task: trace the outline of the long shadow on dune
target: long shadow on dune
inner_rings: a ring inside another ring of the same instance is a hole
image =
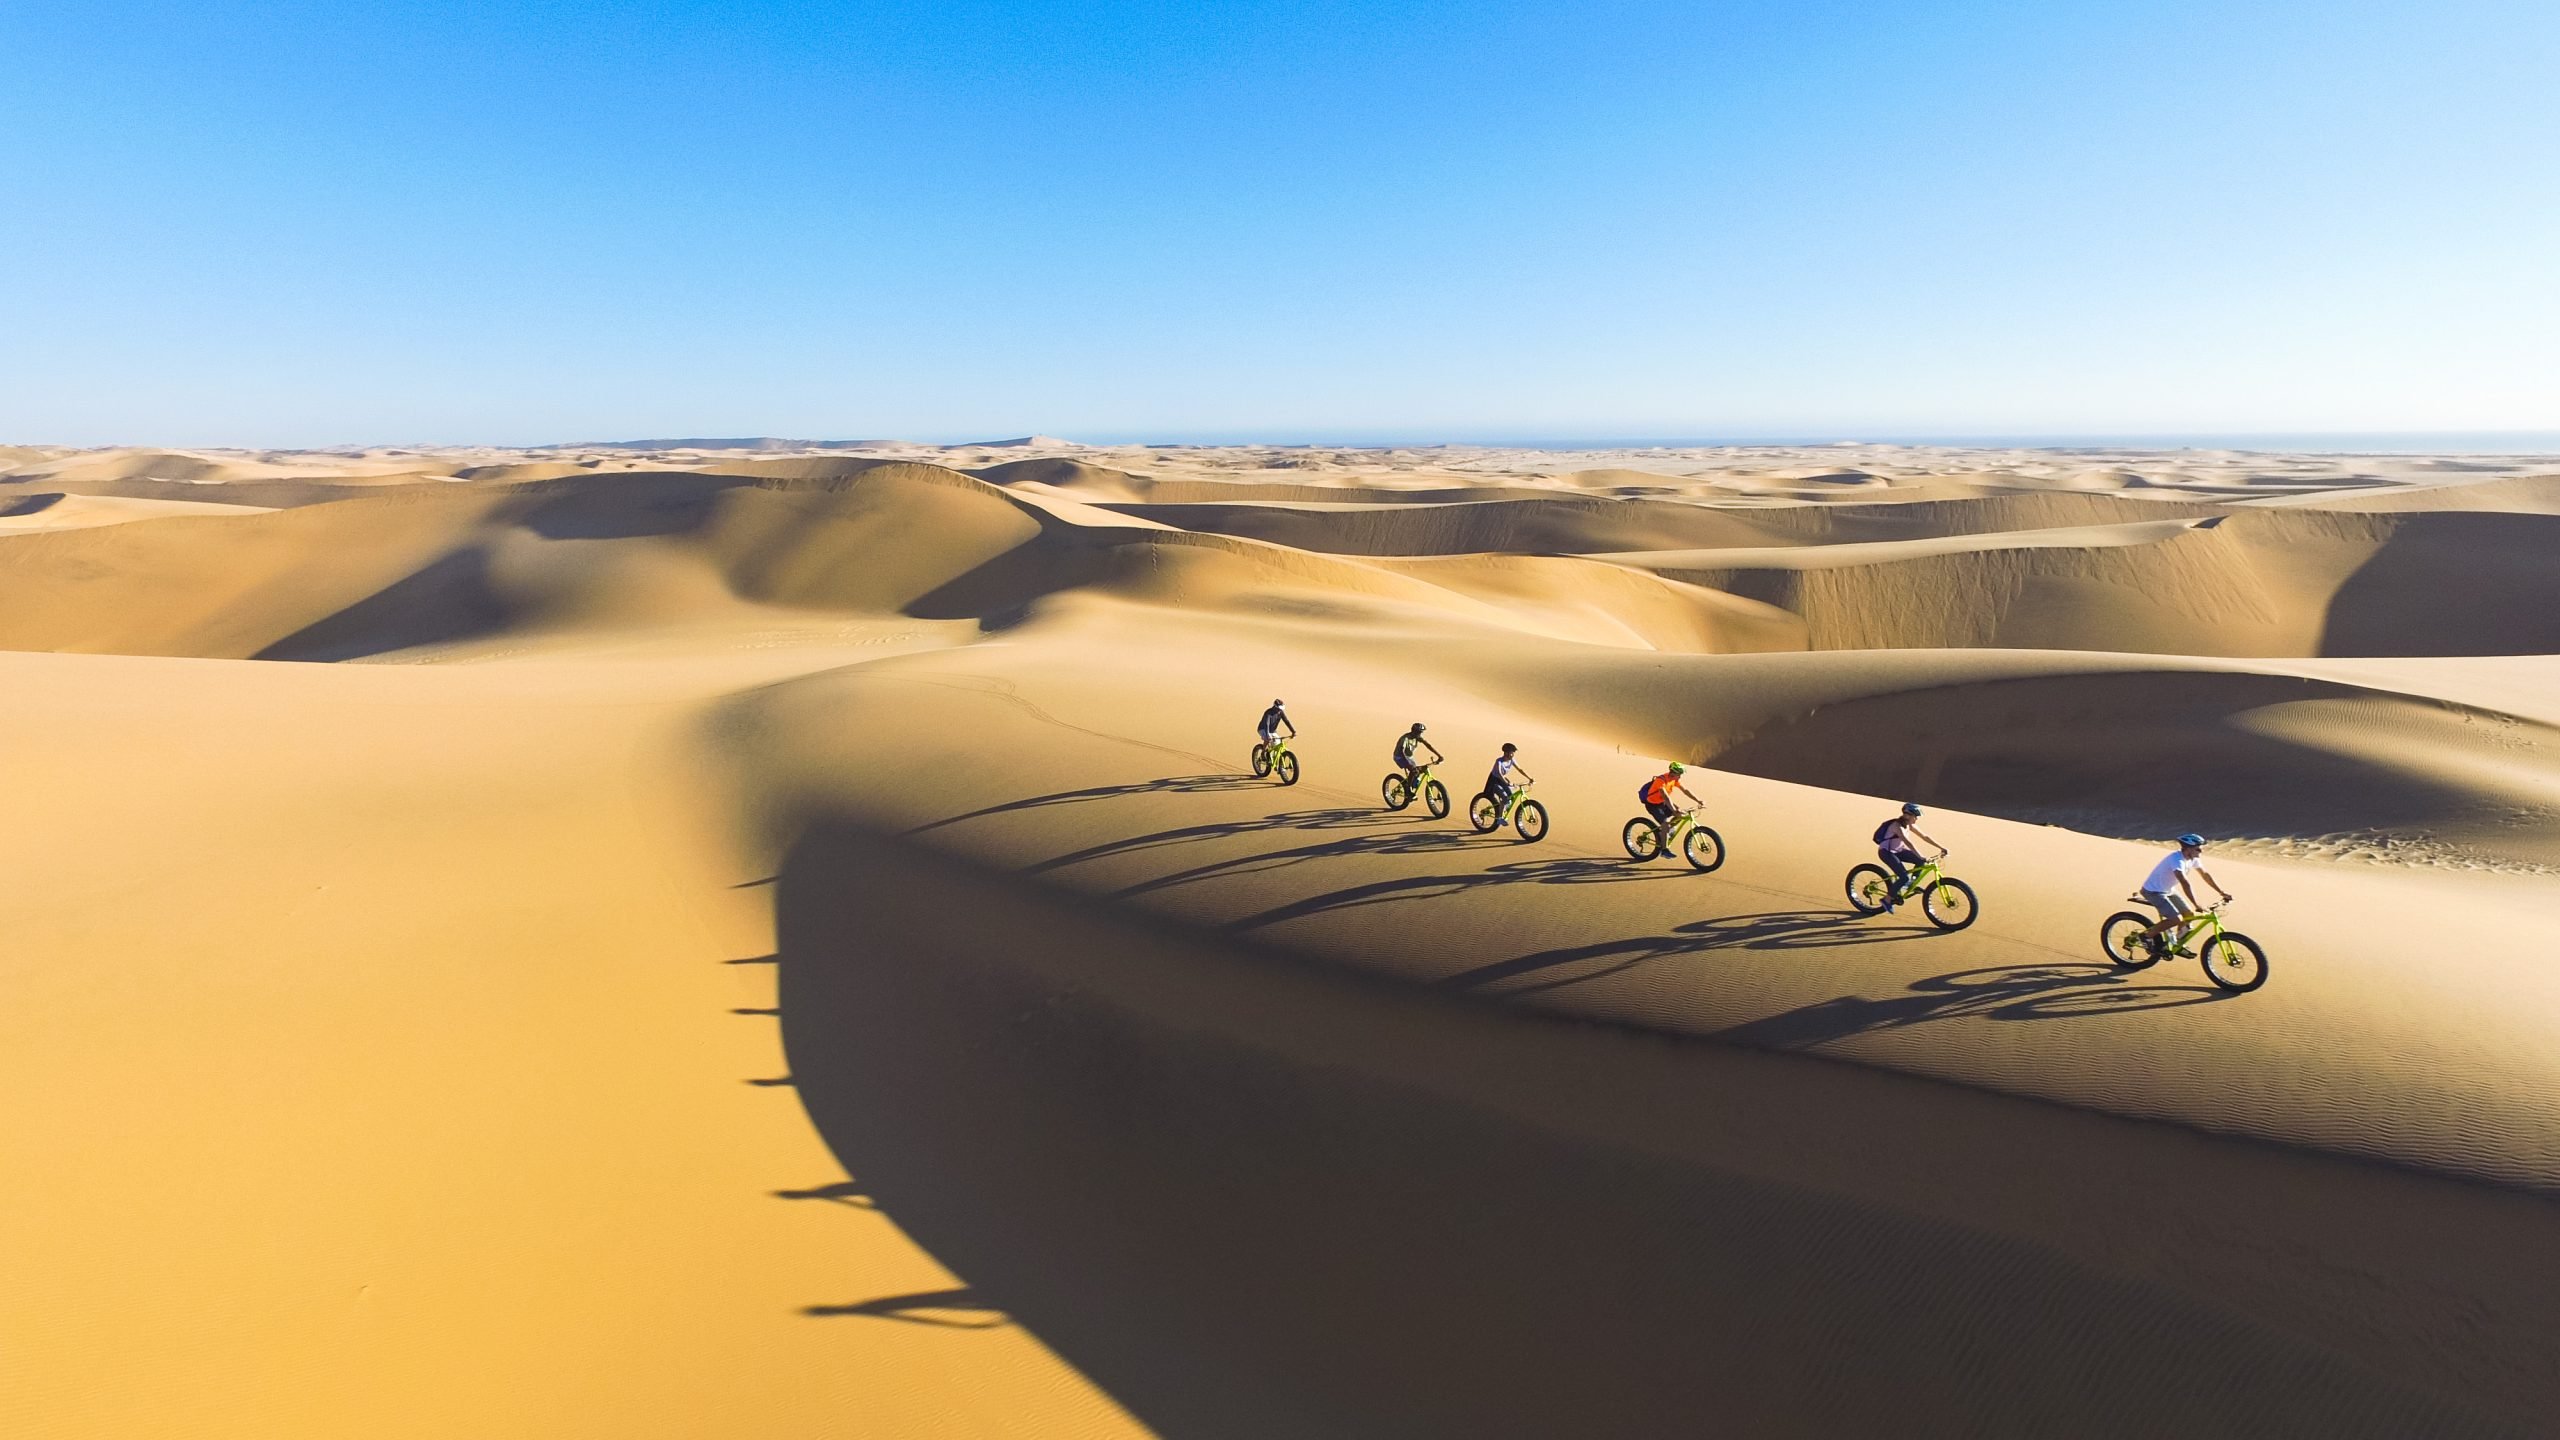
[[[1802,948],[1832,948],[1918,939],[1937,933],[1929,927],[1871,925],[1837,912],[1785,911],[1715,918],[1681,925],[1668,935],[1645,936],[1532,952],[1444,977],[1434,983],[1438,988],[1475,990],[1522,977],[1538,976],[1533,983],[1501,986],[1500,994],[1519,995],[1587,983],[1659,960],[1680,958],[1720,949],[1776,950]]]
[[[1211,793],[1262,786],[1267,788],[1271,783],[1234,773],[1165,778],[1130,784],[1091,787],[1036,796],[986,807],[918,825],[905,832],[910,835],[922,834],[986,817],[1076,803],[1149,794]]]
[[[1477,870],[1385,879],[1301,898],[1231,921],[1229,930],[1243,932],[1319,914],[1448,895],[1475,888],[1524,884],[1557,885],[1611,884],[1675,879],[1695,874],[1687,868],[1647,867],[1611,858],[1571,856],[1507,862]],[[1394,848],[1391,841],[1373,847],[1385,853],[1414,853],[1510,847],[1514,842],[1502,837],[1446,832],[1421,832],[1408,847]],[[1330,853],[1352,853],[1335,847],[1323,847]],[[1233,863],[1249,866],[1251,859]]]
[[[1694,1434],[2393,1434],[2476,1429],[2467,1416],[2201,1298],[2093,1270],[2053,1251],[1900,1204],[1886,1180],[1853,1196],[1773,1178],[1765,1159],[1737,1168],[1696,1134],[1728,1115],[1792,1116],[1807,1137],[1857,1129],[1884,1088],[1922,1083],[1727,1046],[1682,1045],[1470,1005],[1204,936],[848,828],[819,828],[793,847],[776,886],[781,1031],[801,1102],[861,1192],[963,1280],[962,1292],[811,1305],[809,1315],[1007,1314],[1157,1431],[1170,1437],[1589,1436]],[[2018,1105],[2038,1165],[2072,1165],[2074,1147],[2114,1145],[2139,1127],[1976,1095],[1965,1103]]]
[[[2114,1015],[2210,1003],[2236,997],[2208,986],[2133,985],[2127,971],[2095,962],[1984,968],[1954,972],[1912,982],[1904,994],[1873,998],[1842,996],[1717,1032],[1713,1039],[1767,1048],[1802,1048],[1873,1032],[1961,1018],[2017,1021]]]

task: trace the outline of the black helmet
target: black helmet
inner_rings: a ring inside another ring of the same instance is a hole
[[[1902,813],[1907,817],[1917,817],[1923,813],[1922,808],[1915,803],[1906,802],[1902,807]]]
[[[1284,702],[1276,697],[1272,704],[1274,708],[1279,708],[1283,707]]]
[[[1501,749],[1502,753],[1507,754],[1515,753],[1518,747],[1512,743],[1507,742],[1502,745]]]
[[[1416,734],[1420,734],[1424,732],[1426,726],[1420,721],[1416,721],[1412,723],[1409,733]]]

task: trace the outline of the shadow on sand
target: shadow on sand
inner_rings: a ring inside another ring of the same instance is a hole
[[[1177,1437],[1818,1435],[2442,1434],[2475,1429],[2470,1417],[2224,1305],[1908,1199],[1973,1185],[1994,1209],[2016,1175],[1918,1161],[1922,1180],[1875,1161],[1858,1187],[1793,1182],[1789,1155],[1809,1144],[1882,1155],[1926,1127],[1911,1118],[2002,1109],[2000,1149],[2046,1178],[2146,1142],[2143,1127],[2065,1110],[1782,1055],[1564,1024],[1296,962],[849,828],[813,831],[789,855],[776,890],[781,1031],[801,1103],[858,1188],[970,1288],[809,1307],[808,1314],[970,1325],[1009,1315],[1161,1435]],[[2157,1206],[2237,1202],[2229,1167],[2154,1171]],[[1735,944],[1784,940],[1783,924],[1727,929]],[[2091,1250],[2121,1219],[2091,1201]],[[2038,1000],[2014,984],[2002,1005]]]

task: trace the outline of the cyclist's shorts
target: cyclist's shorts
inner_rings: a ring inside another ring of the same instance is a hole
[[[2142,898],[2160,913],[2164,919],[2174,920],[2193,913],[2193,907],[2181,896],[2174,893],[2142,890]]]
[[[1924,857],[1914,848],[1898,848],[1878,847],[1879,858],[1888,862],[1900,862],[1907,865],[1917,865],[1923,863]]]
[[[1673,819],[1676,813],[1675,807],[1668,799],[1658,800],[1643,800],[1644,809],[1657,821],[1667,822]]]

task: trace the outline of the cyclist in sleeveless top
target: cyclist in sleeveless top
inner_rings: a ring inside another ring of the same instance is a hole
[[[1916,803],[1905,802],[1898,815],[1878,827],[1873,837],[1880,858],[1891,872],[1893,901],[1888,903],[1887,910],[1897,909],[1909,867],[1918,865],[1923,858],[1913,841],[1925,842],[1938,851],[1942,859],[1949,853],[1945,847],[1918,830],[1916,822],[1923,811]]]
[[[1409,785],[1418,784],[1420,771],[1427,764],[1443,763],[1446,759],[1424,736],[1425,727],[1423,722],[1417,721],[1395,743],[1392,762],[1401,769]],[[1421,759],[1420,752],[1429,751],[1428,762]]]

